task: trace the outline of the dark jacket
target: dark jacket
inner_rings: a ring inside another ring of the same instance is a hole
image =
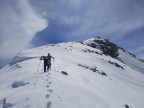
[[[49,56],[46,57],[51,61],[51,57],[52,59],[53,57],[49,55]]]

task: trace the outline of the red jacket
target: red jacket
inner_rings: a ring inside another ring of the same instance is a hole
[[[45,63],[51,64],[51,61],[49,59],[45,58],[40,58],[40,60],[44,60],[44,64]]]

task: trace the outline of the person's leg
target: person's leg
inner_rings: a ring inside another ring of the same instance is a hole
[[[49,68],[51,71],[51,64],[49,64]]]
[[[49,72],[50,68],[50,59],[48,62],[48,69],[47,69]]]
[[[44,72],[46,72],[46,66],[47,66],[44,62]]]
[[[47,71],[49,71],[49,65],[47,65]]]

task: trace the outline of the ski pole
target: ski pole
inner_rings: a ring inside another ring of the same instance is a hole
[[[40,68],[41,59],[38,66],[37,73],[39,70],[39,66]]]
[[[54,63],[54,71],[55,69],[55,58],[53,59]]]

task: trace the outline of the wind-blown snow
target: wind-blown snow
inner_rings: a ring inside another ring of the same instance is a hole
[[[20,52],[12,62],[13,64],[7,66],[0,70],[0,106],[8,108],[5,106],[11,103],[11,108],[126,108],[126,104],[130,108],[144,108],[144,75],[139,72],[138,68],[141,68],[136,63],[140,61],[133,60],[137,69],[131,65],[127,64],[129,62],[121,62],[116,59],[112,58],[101,53],[101,51],[79,43],[73,42],[67,43],[62,43],[54,45],[48,45]],[[40,56],[47,55],[49,52],[55,58],[52,62],[51,72],[43,73],[43,61],[39,60]],[[13,88],[12,86],[16,82],[26,82],[27,84]],[[123,58],[121,54],[119,57],[123,60],[130,56],[123,53]],[[61,72],[66,72],[67,74],[66,76]],[[106,73],[106,75],[101,75],[102,72]],[[28,59],[22,59],[24,58],[30,58]],[[5,104],[3,103],[5,99]],[[144,64],[140,65],[144,66]],[[124,68],[120,68],[120,66]]]

